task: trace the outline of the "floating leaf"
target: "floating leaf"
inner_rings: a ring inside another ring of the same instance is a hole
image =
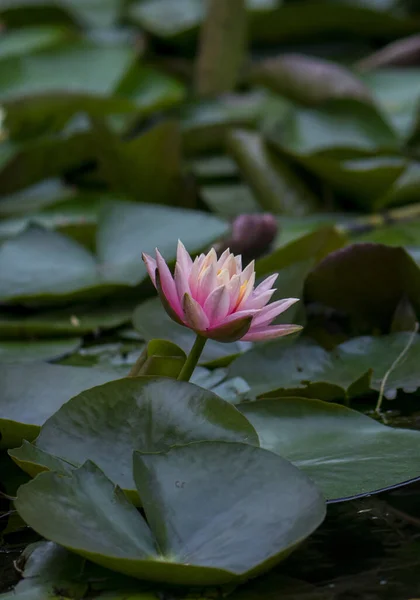
[[[3,301],[45,301],[52,302],[82,294],[92,295],[101,294],[121,285],[133,286],[141,282],[146,276],[146,269],[140,258],[142,251],[150,251],[157,245],[164,255],[175,258],[177,238],[182,238],[189,251],[202,247],[226,231],[226,224],[214,216],[194,211],[126,202],[116,202],[105,205],[100,214],[96,239],[97,259],[83,247],[72,240],[58,233],[33,227],[0,246],[0,268],[3,274],[0,286],[0,296]],[[155,222],[159,222],[159,229],[155,231]]]
[[[291,215],[303,215],[313,210],[316,205],[316,200],[312,193],[293,171],[288,164],[274,153],[265,144],[263,139],[258,133],[248,132],[244,130],[233,130],[227,136],[227,145],[230,152],[237,162],[243,177],[249,184],[262,208],[273,213]]]
[[[130,497],[138,502],[132,475],[132,450],[141,450],[145,452],[155,452],[165,450],[171,446],[204,440],[242,441],[258,445],[258,438],[246,419],[230,404],[220,399],[216,395],[193,384],[169,379],[141,378],[119,379],[83,392],[69,401],[49,419],[42,428],[33,451],[30,445],[25,445],[10,454],[26,470],[24,462],[29,464],[32,473],[40,470],[37,465],[48,469],[50,460],[44,462],[42,454],[52,455],[72,465],[79,466],[87,460],[92,460],[116,483],[129,493]]]
[[[253,70],[252,76],[257,83],[261,83],[295,102],[313,106],[334,98],[356,99],[371,103],[370,92],[357,77],[344,67],[336,63],[322,59],[300,54],[288,53],[261,61]]]
[[[255,427],[260,437],[261,446],[286,458],[308,474],[322,491],[328,500],[335,501],[366,495],[401,485],[420,478],[420,432],[387,427],[362,414],[339,405],[306,398],[279,398],[243,404],[238,407]]]
[[[419,315],[420,313],[420,271],[417,265],[402,248],[393,248],[380,244],[365,243],[352,245],[332,253],[316,266],[306,280],[304,295],[307,302],[317,303],[341,312],[349,317],[354,328],[360,333],[368,333],[377,328],[388,332],[395,309],[403,296],[408,298]]]
[[[69,476],[58,476],[53,473],[42,473],[20,489],[15,504],[19,513],[30,526],[43,536],[103,566],[142,579],[190,585],[216,585],[246,579],[263,571],[282,559],[320,524],[325,514],[325,507],[319,492],[306,476],[286,461],[275,454],[245,444],[224,442],[201,442],[171,449],[165,454],[135,454],[134,475],[140,495],[145,498],[145,511],[152,530],[117,487],[93,463],[88,462]],[[188,553],[188,565],[184,559]]]
[[[0,394],[0,448],[12,448],[20,445],[23,439],[32,440],[38,435],[41,425],[69,399],[83,390],[106,382],[116,378],[116,372],[96,369],[53,365],[39,362],[30,364],[19,365],[5,364],[0,366],[0,379],[2,383]]]
[[[368,393],[371,389],[379,392],[383,378],[393,363],[406,347],[411,337],[411,333],[400,332],[378,337],[364,336],[355,338],[341,344],[330,353],[314,342],[303,338],[293,341],[282,340],[274,343],[257,346],[234,361],[229,368],[227,377],[241,377],[247,382],[254,396],[285,396],[298,395],[326,399],[337,400]],[[390,373],[384,389],[386,397],[395,398],[398,389],[413,393],[420,385],[420,378],[417,373],[416,365],[419,359],[420,345],[420,336],[416,335],[404,359]]]
[[[294,157],[305,160],[305,165],[310,167],[310,158],[314,157],[337,158],[337,152],[344,154],[344,158],[350,158],[362,155],[389,152],[395,152],[398,148],[397,136],[391,127],[374,107],[354,100],[330,100],[317,109],[309,108],[294,109],[287,118],[281,120],[269,133],[269,139],[284,152]]]
[[[37,361],[47,361],[61,358],[76,351],[80,347],[82,342],[81,338],[68,338],[62,339],[24,342],[20,341],[0,341],[0,363],[23,363]]]

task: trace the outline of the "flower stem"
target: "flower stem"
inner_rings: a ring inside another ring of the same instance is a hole
[[[189,381],[198,362],[204,348],[207,338],[197,335],[196,339],[193,345],[185,363],[177,379],[181,381]]]

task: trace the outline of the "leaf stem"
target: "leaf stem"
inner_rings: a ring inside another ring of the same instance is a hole
[[[420,323],[416,322],[415,326],[405,346],[399,355],[395,359],[390,367],[385,374],[381,382],[380,391],[375,411],[381,417],[381,408],[385,391],[386,384],[389,376],[397,366],[404,356],[406,355],[414,341],[415,337],[419,330],[419,324]]]
[[[197,336],[185,363],[177,379],[181,381],[189,381],[197,364],[199,360],[205,345],[207,338],[201,336],[197,334]]]

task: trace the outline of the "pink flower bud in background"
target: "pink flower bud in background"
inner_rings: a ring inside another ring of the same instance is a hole
[[[275,318],[299,300],[295,298],[284,299],[268,304],[275,290],[272,286],[278,275],[271,275],[254,289],[255,278],[254,261],[242,270],[241,256],[234,256],[227,248],[219,259],[213,247],[206,255],[202,254],[193,261],[181,242],[178,241],[177,258],[173,277],[162,255],[156,250],[156,260],[144,253],[143,258],[152,281],[157,289],[165,310],[173,320],[193,330],[200,336],[223,342],[231,342],[241,339],[245,341],[267,340],[294,333],[302,328],[297,325],[270,325]]]

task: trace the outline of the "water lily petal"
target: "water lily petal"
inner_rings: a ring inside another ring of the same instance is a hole
[[[255,273],[255,262],[253,259],[242,272],[241,275],[241,283],[248,282],[250,279],[253,273]],[[255,275],[254,277],[254,282],[255,280]]]
[[[255,329],[251,327],[247,334],[242,337],[242,341],[264,341],[273,339],[291,334],[299,331],[303,328],[299,325],[287,324],[282,325],[264,326]]]
[[[249,296],[247,300],[244,304],[244,309],[262,309],[270,300],[273,294],[275,293],[276,289],[270,289],[256,296],[255,295],[255,291]]]
[[[160,283],[162,291],[168,302],[172,308],[178,315],[180,317],[182,317],[182,311],[174,280],[168,266],[159,251],[156,248],[156,259],[157,267],[159,271]]]
[[[238,318],[229,323],[225,323],[207,331],[206,336],[217,341],[227,343],[233,342],[242,339],[249,329],[252,321],[252,316],[247,317]]]
[[[180,266],[185,274],[189,274],[192,268],[193,262],[190,256],[182,242],[178,239],[177,254],[177,262],[176,264]]]
[[[209,321],[203,309],[197,301],[188,294],[185,294],[183,300],[183,305],[184,317],[186,322],[189,327],[197,332],[204,332],[209,326]]]
[[[273,284],[274,284],[278,277],[278,273],[277,273],[268,277],[264,280],[255,288],[254,293],[253,291],[254,296],[257,296],[263,293],[272,288]]]
[[[227,316],[230,305],[230,298],[228,290],[226,286],[222,285],[213,290],[204,303],[204,310],[209,320],[209,328],[217,324]]]
[[[142,253],[142,258],[144,262],[149,275],[155,287],[156,287],[156,274],[157,264],[155,259],[154,259],[149,255],[145,253]]]
[[[215,263],[212,263],[204,269],[199,276],[198,281],[195,298],[200,305],[203,306],[206,300],[209,295],[218,285],[216,273],[217,273],[217,268]]]
[[[277,316],[285,311],[294,304],[300,300],[296,298],[288,298],[286,299],[282,299],[272,303],[264,307],[260,312],[254,319],[253,323],[253,327],[260,327],[264,325],[267,325],[273,321]]]
[[[177,262],[175,268],[174,279],[178,296],[181,304],[185,293],[191,294],[191,290],[190,290],[188,273],[184,271],[184,267],[180,265],[182,264]]]

